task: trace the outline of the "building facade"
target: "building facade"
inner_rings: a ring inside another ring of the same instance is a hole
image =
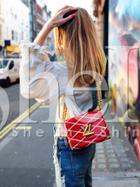
[[[46,4],[45,3],[41,5],[39,4],[37,0],[11,0],[13,1],[5,0],[0,0],[0,45],[5,45],[5,40],[10,42],[12,44],[17,44],[21,42],[22,40],[27,41],[33,41],[37,34],[41,29],[45,22],[51,17],[51,13],[47,8]]]
[[[103,0],[93,0],[93,15],[95,16],[96,20],[96,25],[99,37],[102,44],[104,43],[104,12],[105,2],[107,1]]]
[[[0,46],[4,45],[3,44],[4,32],[3,24],[4,26],[4,19],[3,6],[2,7],[3,3],[3,0],[0,0]]]
[[[29,20],[29,7],[28,7],[20,0],[16,0],[8,1],[10,0],[5,0],[3,1],[4,19],[4,40],[8,40],[12,43],[10,44],[18,44],[23,40],[25,41],[29,41],[30,37],[29,36],[30,27]]]
[[[37,34],[37,30],[36,17],[36,0],[29,0],[29,14],[30,20],[29,18],[30,22],[30,39],[32,42]]]
[[[30,40],[33,41],[45,23],[51,16],[51,11],[48,10],[46,3],[42,2],[44,1],[34,0],[29,0],[30,14]]]

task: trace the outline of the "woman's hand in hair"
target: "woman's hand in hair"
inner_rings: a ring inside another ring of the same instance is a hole
[[[76,13],[74,13],[64,18],[64,15],[68,12],[74,10],[76,11],[78,9],[75,7],[70,6],[66,6],[57,11],[55,15],[49,20],[49,25],[52,30],[54,28],[60,26],[64,24],[68,21],[75,17],[76,15]]]
[[[62,25],[71,19],[76,16],[76,13],[74,13],[65,18],[63,16],[68,12],[72,10],[77,10],[77,8],[70,6],[66,6],[57,11],[55,15],[45,24],[37,36],[34,41],[34,43],[36,43],[40,45],[43,45],[48,35],[53,28],[57,27]]]

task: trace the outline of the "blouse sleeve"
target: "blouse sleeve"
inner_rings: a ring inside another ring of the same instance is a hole
[[[42,102],[46,101],[55,96],[59,97],[58,96],[58,89],[57,74],[59,74],[59,71],[55,74],[51,72],[55,72],[54,69],[54,63],[49,61],[47,48],[43,46],[43,47],[38,45],[34,43],[29,43],[31,44],[25,44],[21,45],[21,51],[22,57],[20,65],[20,73],[19,71],[20,77],[20,94],[26,98],[35,98],[38,102]]]

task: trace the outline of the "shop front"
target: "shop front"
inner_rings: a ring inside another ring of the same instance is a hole
[[[133,145],[138,158],[140,159],[140,23],[139,25],[140,19],[140,13],[139,9],[140,5],[140,1],[138,0],[133,1],[131,0],[121,1],[123,0],[109,0],[109,30],[108,34],[109,38],[108,42],[109,48],[109,79],[109,85],[112,97],[112,113],[115,113],[125,127],[127,127],[128,136],[131,143]]]

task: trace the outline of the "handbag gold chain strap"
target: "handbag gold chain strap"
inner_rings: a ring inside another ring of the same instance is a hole
[[[100,90],[101,87],[99,81],[96,81],[97,92],[98,104],[99,109],[103,108],[102,107],[102,102],[101,89]],[[66,105],[64,101],[63,115],[62,117],[64,117],[61,119],[65,120],[68,114],[67,106]]]

